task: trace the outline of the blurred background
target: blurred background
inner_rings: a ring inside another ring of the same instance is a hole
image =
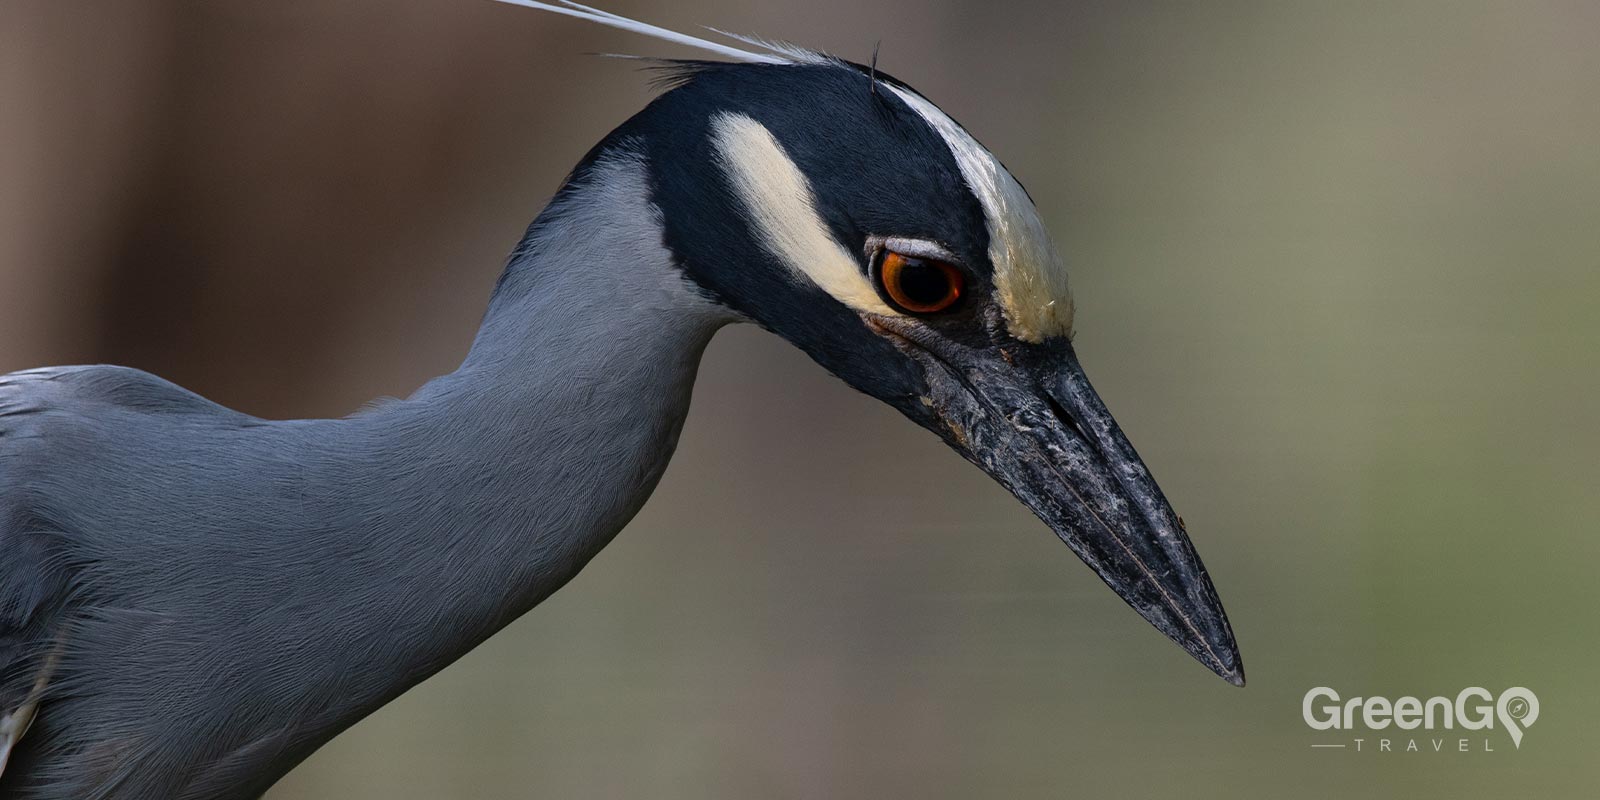
[[[881,38],[880,65],[933,98],[989,145],[1028,186],[1074,270],[1081,358],[1187,524],[1231,613],[1251,683],[1228,687],[1141,621],[1015,500],[920,429],[833,379],[778,339],[749,327],[723,331],[709,350],[678,457],[646,510],[573,584],[480,649],[324,748],[271,792],[269,800],[546,797],[787,798],[1146,796],[1577,796],[1600,788],[1599,587],[1600,369],[1600,8],[1591,3],[1055,3],[819,1],[764,8],[735,0],[607,1],[608,9],[683,30],[703,24],[785,38],[864,61]],[[632,65],[585,52],[689,53],[572,20],[477,0],[145,0],[136,4],[0,0],[0,372],[46,364],[113,362],[145,368],[254,415],[341,416],[377,395],[404,395],[463,357],[505,255],[583,151],[652,96]],[[1349,695],[1453,695],[1465,686],[1533,688],[1543,711],[1516,751],[1503,730],[1488,732],[1493,752],[1389,753],[1314,750],[1300,697],[1321,684]]]

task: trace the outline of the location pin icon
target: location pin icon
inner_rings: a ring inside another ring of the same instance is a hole
[[[1497,716],[1511,736],[1515,747],[1519,749],[1524,730],[1538,719],[1539,711],[1539,703],[1535,694],[1525,687],[1511,687],[1500,693],[1497,702]]]

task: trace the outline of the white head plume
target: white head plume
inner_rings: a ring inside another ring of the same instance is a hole
[[[821,54],[784,43],[767,41],[756,37],[733,34],[712,28],[706,29],[757,49],[753,51],[677,32],[628,18],[568,0],[559,0],[555,3],[547,3],[536,0],[497,0],[503,3],[552,12],[687,46],[741,62],[776,64],[814,63],[828,59]]]

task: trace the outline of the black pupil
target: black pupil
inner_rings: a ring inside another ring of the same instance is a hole
[[[931,262],[919,258],[904,257],[902,266],[898,273],[898,287],[901,293],[914,304],[922,306],[934,306],[942,304],[947,298],[950,292],[950,284],[949,277],[945,271]]]

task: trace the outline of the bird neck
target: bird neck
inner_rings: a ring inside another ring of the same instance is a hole
[[[636,158],[619,155],[594,161],[538,218],[504,274],[469,356],[456,372],[430,382],[412,397],[371,411],[364,423],[383,427],[381,461],[404,470],[383,493],[383,507],[369,509],[371,524],[385,526],[389,565],[397,565],[415,600],[425,600],[430,618],[453,626],[453,634],[419,666],[426,672],[449,662],[562,586],[632,518],[654,489],[675,447],[687,411],[698,362],[713,333],[734,317],[693,290],[662,243],[659,212],[651,205],[644,167]]]

